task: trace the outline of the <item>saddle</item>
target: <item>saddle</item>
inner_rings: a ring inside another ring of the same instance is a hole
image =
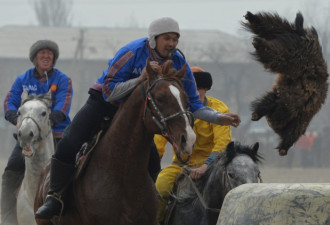
[[[76,156],[76,169],[74,179],[78,179],[87,167],[88,165],[94,149],[95,149],[95,147],[101,139],[109,127],[111,122],[109,118],[105,117],[102,122],[99,129],[98,128],[96,133],[89,141],[84,143],[81,147],[79,151]]]

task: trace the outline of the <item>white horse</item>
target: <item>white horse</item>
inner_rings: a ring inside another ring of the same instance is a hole
[[[51,92],[49,92],[43,96],[28,95],[25,90],[22,95],[22,100],[21,105],[18,111],[18,122],[17,120],[18,135],[17,135],[19,143],[22,148],[22,153],[25,157],[25,172],[24,177],[17,199],[17,219],[19,225],[31,225],[36,224],[34,216],[34,202],[38,184],[40,173],[43,168],[54,152],[54,143],[51,125],[49,118],[51,102]]]

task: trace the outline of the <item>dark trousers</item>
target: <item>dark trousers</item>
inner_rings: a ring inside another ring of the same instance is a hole
[[[99,97],[92,95],[90,96],[85,104],[78,112],[73,119],[71,124],[66,129],[61,140],[58,144],[55,152],[54,157],[59,160],[68,164],[75,164],[76,155],[84,143],[89,141],[91,137],[97,133],[101,129],[101,125],[106,117],[111,121],[117,110],[117,107],[100,99]]]
[[[25,164],[24,157],[22,154],[22,148],[20,147],[18,142],[16,142],[15,146],[8,160],[7,165],[5,169],[5,171],[9,170],[14,171],[22,171],[24,174],[25,168]]]

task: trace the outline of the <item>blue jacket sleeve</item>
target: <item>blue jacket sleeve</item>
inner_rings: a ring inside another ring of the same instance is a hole
[[[15,110],[17,111],[20,106],[21,102],[21,95],[23,91],[21,77],[18,77],[15,81],[11,89],[7,94],[4,104],[4,111],[5,113],[10,110]]]
[[[125,48],[121,48],[117,53],[114,58],[110,61],[109,68],[105,71],[104,72],[105,78],[103,88],[102,90],[104,99],[107,99],[118,82],[124,82],[130,79],[135,78],[133,75],[132,70],[132,65],[134,60],[134,54],[132,51]]]

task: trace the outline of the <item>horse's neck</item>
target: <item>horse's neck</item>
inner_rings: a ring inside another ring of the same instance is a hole
[[[225,179],[225,171],[224,167],[219,165],[215,165],[212,170],[206,183],[205,184],[203,191],[203,197],[205,201],[206,204],[211,208],[220,208],[224,199],[225,196],[228,191],[227,190],[226,184],[224,183]]]
[[[52,132],[47,138],[39,142],[37,146],[36,147],[34,155],[30,158],[25,157],[25,173],[22,185],[25,191],[30,192],[30,194],[28,194],[34,198],[37,188],[37,183],[38,185],[41,170],[42,170],[47,162],[51,157],[54,152],[54,144]]]
[[[129,97],[121,106],[112,122],[110,127],[101,142],[98,150],[96,154],[98,159],[105,162],[111,161],[113,165],[108,165],[109,167],[117,169],[137,169],[136,173],[147,166],[149,156],[148,156],[153,136],[153,134],[149,134],[146,129],[142,119],[144,106],[139,90],[135,90],[131,95],[135,94],[135,98]],[[130,168],[124,166],[130,163]]]

